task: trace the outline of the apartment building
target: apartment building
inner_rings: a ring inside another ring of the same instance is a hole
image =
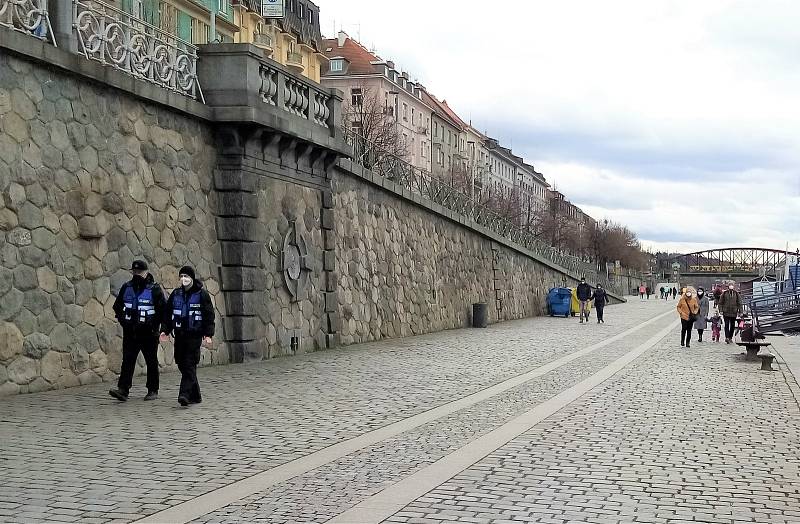
[[[339,32],[337,38],[323,40],[323,49],[330,66],[322,73],[321,82],[324,86],[340,89],[345,93],[343,114],[353,120],[345,123],[357,131],[364,128],[355,116],[364,115],[364,111],[380,111],[394,127],[397,134],[404,144],[405,160],[417,168],[431,172],[431,116],[433,109],[424,99],[424,87],[412,80],[409,74],[398,69],[392,61],[383,59],[343,32]]]
[[[186,42],[197,44],[204,44],[215,39],[211,33],[211,17],[214,12],[215,20],[216,39],[222,42],[233,42],[238,29],[233,19],[233,9],[232,0],[201,0],[196,2],[189,0],[122,0],[118,2],[108,2],[108,4],[120,9],[134,18],[156,27],[162,31]]]
[[[445,180],[452,180],[457,176],[462,178],[466,172],[465,139],[462,131],[466,125],[444,101],[440,101],[430,92],[423,90],[423,100],[432,108],[431,119],[432,124],[431,133],[431,171],[433,175]]]
[[[240,43],[251,43],[262,49],[266,56],[285,66],[291,71],[319,83],[322,74],[328,67],[327,59],[323,51],[323,41],[320,27],[318,6],[307,0],[283,0],[283,16],[279,18],[271,16],[272,12],[265,11],[260,1],[252,0],[233,0],[233,21],[238,30],[234,36],[234,41]]]

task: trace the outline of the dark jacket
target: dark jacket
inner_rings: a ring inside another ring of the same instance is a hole
[[[732,317],[736,317],[742,310],[742,304],[740,295],[737,291],[728,289],[723,292],[717,304],[719,309],[723,316]]]
[[[610,301],[606,292],[604,289],[596,289],[592,295],[592,300],[594,300],[594,304],[595,308],[602,309],[606,304],[610,302]]]
[[[215,325],[214,308],[209,293],[205,290],[201,281],[194,280],[192,286],[188,291],[181,287],[174,289],[169,297],[163,318],[162,329],[164,333],[171,334],[175,331],[174,336],[184,335],[179,330],[175,329],[174,322],[172,316],[174,300],[176,295],[182,294],[184,299],[188,300],[190,296],[199,291],[202,316],[202,326],[199,334],[193,334],[193,336],[213,337],[215,330]]]
[[[152,335],[157,335],[161,327],[161,321],[166,310],[166,302],[164,293],[160,285],[154,281],[153,276],[148,273],[146,277],[135,276],[121,287],[113,305],[114,312],[117,319],[123,327],[123,333],[126,335],[141,334]],[[138,296],[148,284],[152,286],[153,303],[155,310],[155,321],[151,324],[147,326],[125,323],[124,318],[125,309],[123,297],[128,286],[133,288]]]
[[[576,293],[578,300],[584,301],[590,299],[592,295],[592,291],[590,286],[586,283],[580,283],[576,289]]]

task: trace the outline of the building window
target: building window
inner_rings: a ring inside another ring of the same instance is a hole
[[[351,101],[352,105],[357,106],[361,106],[363,103],[363,96],[361,88],[351,88]]]
[[[302,20],[304,17],[304,5],[301,3],[299,3],[298,6],[298,17]]]
[[[405,103],[403,103],[403,119],[404,121],[408,121],[408,105]]]
[[[415,110],[412,106],[411,111],[411,121],[412,125],[415,125],[416,121],[415,114]]]
[[[330,71],[334,72],[338,72],[343,70],[343,60],[341,59],[335,59],[330,61]]]

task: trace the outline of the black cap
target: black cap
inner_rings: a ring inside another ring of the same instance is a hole
[[[148,270],[148,266],[146,262],[142,260],[135,260],[132,262],[131,269],[133,271],[143,271]]]
[[[187,265],[180,268],[179,273],[179,275],[186,275],[192,278],[192,280],[196,280],[195,273],[195,271],[193,267]]]

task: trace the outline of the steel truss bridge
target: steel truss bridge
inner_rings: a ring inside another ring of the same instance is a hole
[[[762,248],[721,248],[690,253],[664,260],[660,263],[660,270],[672,273],[674,264],[680,264],[678,271],[683,275],[692,276],[711,276],[715,275],[735,277],[747,277],[774,276],[784,269],[787,255],[796,254],[788,251]]]

